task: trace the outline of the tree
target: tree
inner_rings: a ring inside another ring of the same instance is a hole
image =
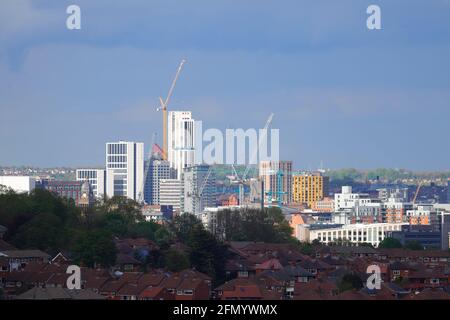
[[[103,228],[103,229],[108,231],[113,235],[118,237],[122,237],[126,236],[129,227],[132,223],[129,218],[124,215],[119,213],[114,212],[105,214],[102,222]]]
[[[97,230],[95,231],[87,231],[80,234],[74,246],[73,251],[75,261],[83,266],[94,267],[99,264],[106,267],[114,265],[116,261],[117,249],[110,233],[102,230]]]
[[[191,264],[195,269],[212,277],[216,283],[220,283],[225,277],[225,272],[224,268],[226,260],[226,247],[222,244],[218,243],[212,234],[204,229],[202,225],[195,224],[189,233],[187,244],[190,248],[189,257]]]
[[[311,256],[314,252],[314,246],[311,244],[306,242],[302,242],[298,241],[297,244],[298,247],[301,253],[305,255]]]
[[[296,242],[292,235],[292,229],[279,208],[271,208],[263,210],[257,209],[250,209],[246,208],[239,210],[222,210],[217,213],[217,229],[221,235],[224,234],[224,240],[229,241],[255,241],[279,243]]]
[[[157,232],[162,227],[156,223],[152,222],[143,221],[143,222],[134,223],[129,225],[128,228],[127,232],[127,236],[133,238],[145,238],[154,241],[155,239],[155,232]]]
[[[191,214],[183,214],[175,217],[170,225],[170,228],[173,233],[178,239],[183,240],[187,239],[191,231],[194,227],[195,226],[202,226],[201,222],[195,215]]]
[[[144,218],[140,210],[140,205],[135,201],[131,199],[125,197],[119,196],[115,196],[105,200],[99,207],[100,212],[109,214],[113,213],[121,215],[126,219],[131,222],[135,222],[144,221]]]
[[[400,241],[394,238],[391,238],[387,237],[381,241],[378,246],[378,248],[402,248],[402,245]]]
[[[18,228],[12,239],[13,244],[20,248],[39,249],[53,254],[58,252],[68,240],[68,235],[67,230],[59,217],[49,213],[42,213],[37,215],[27,222]]]
[[[155,233],[155,242],[162,248],[168,247],[171,240],[172,240],[172,236],[168,229],[165,227],[160,227]]]
[[[177,272],[181,271],[190,267],[190,263],[187,256],[178,250],[170,249],[164,253],[163,257],[164,261],[164,265],[168,270],[173,272]]]
[[[363,283],[361,279],[356,275],[352,273],[348,273],[342,277],[341,281],[339,281],[338,286],[339,291],[342,292],[355,289],[358,290],[362,288],[363,287]]]

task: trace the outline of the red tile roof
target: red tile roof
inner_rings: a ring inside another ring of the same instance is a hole
[[[165,289],[166,288],[160,287],[148,287],[141,292],[139,296],[141,298],[155,298],[162,293]]]
[[[260,264],[258,264],[254,267],[257,269],[262,270],[279,270],[283,268],[283,267],[279,261],[278,259],[269,259]]]
[[[234,287],[234,290],[228,291],[224,291],[222,295],[222,299],[261,299],[262,297],[261,291],[257,285],[238,285]]]

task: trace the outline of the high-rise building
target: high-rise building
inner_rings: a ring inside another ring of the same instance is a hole
[[[143,200],[144,194],[144,144],[139,142],[133,142],[119,141],[119,142],[106,143],[106,194],[108,197],[119,196],[123,196],[138,201]]]
[[[407,211],[413,209],[412,203],[406,202],[401,199],[391,197],[387,201],[382,203],[382,209],[383,221],[389,223],[398,223],[407,221]]]
[[[441,246],[440,246],[442,250],[446,250],[450,249],[450,204],[436,203],[432,205],[437,213],[437,219],[431,219],[431,224],[432,226],[437,224],[441,239]]]
[[[251,178],[250,180],[249,178],[250,192],[250,203],[260,202],[261,201],[262,193],[261,181],[258,180],[260,179],[255,178]]]
[[[377,198],[371,198],[367,193],[352,193],[352,186],[342,186],[342,193],[335,193],[334,198],[334,208],[333,221],[336,223],[350,224],[359,223],[368,223],[381,222],[383,221],[382,210],[382,202]]]
[[[148,166],[148,171],[146,180],[145,193],[145,199],[146,203],[153,205],[160,205],[160,183],[161,179],[170,179],[175,178],[175,169],[170,167],[170,162],[165,160],[151,158]]]
[[[432,204],[419,204],[406,211],[406,216],[404,220],[410,224],[411,225],[431,225],[431,217],[433,212],[435,211]]]
[[[183,189],[182,191],[181,212],[184,213],[199,214],[207,207],[216,207],[216,195],[215,176],[214,172],[210,172],[208,177],[208,172],[211,166],[207,165],[196,165],[194,166],[188,167],[183,170],[182,178],[183,182],[182,185]]]
[[[353,209],[358,206],[363,206],[372,203],[376,202],[374,199],[370,198],[369,194],[363,193],[353,193],[351,186],[342,186],[342,190],[341,193],[335,193],[334,198],[335,212],[342,211],[348,209]]]
[[[92,189],[93,194],[97,198],[103,198],[106,192],[106,169],[76,169],[76,181],[88,181]]]
[[[180,211],[182,192],[182,181],[175,179],[161,179],[159,182],[159,204],[162,206],[172,206],[174,211],[178,212]]]
[[[329,184],[329,178],[323,175],[319,172],[301,172],[293,175],[292,180],[292,201],[296,203],[307,204],[309,207],[313,207],[317,201],[324,199],[325,196],[328,196]]]
[[[195,165],[195,149],[194,125],[195,123],[190,111],[170,111],[168,117],[168,160],[172,168],[176,169],[177,179],[181,179],[183,169]]]
[[[441,224],[440,228],[441,236],[441,249],[444,250],[449,250],[450,248],[450,212],[443,211],[441,214]]]
[[[278,199],[281,197],[282,204],[288,204],[292,202],[292,161],[261,161],[259,165],[259,175],[264,187],[265,197],[266,201]],[[281,186],[278,186],[278,181],[281,180]]]

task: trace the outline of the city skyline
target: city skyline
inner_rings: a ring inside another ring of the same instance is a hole
[[[293,161],[295,169],[317,168],[322,160],[326,168],[370,168],[385,167],[427,171],[448,170],[448,152],[445,137],[449,136],[450,66],[450,22],[445,14],[450,8],[449,1],[430,1],[425,4],[418,1],[376,1],[382,9],[383,29],[369,32],[365,27],[367,1],[344,1],[338,4],[320,0],[311,5],[287,0],[283,6],[269,3],[259,7],[255,1],[245,1],[230,7],[219,1],[194,8],[170,1],[134,1],[110,6],[107,1],[75,1],[82,9],[82,30],[69,31],[65,27],[67,1],[20,1],[0,4],[0,147],[0,165],[17,165],[89,167],[102,165],[104,161],[104,144],[111,140],[145,141],[147,154],[153,132],[158,132],[158,143],[162,141],[161,114],[155,111],[159,96],[165,95],[179,59],[186,58],[187,63],[168,110],[188,110],[208,128],[262,128],[269,113],[275,112],[273,127],[280,129],[280,159]],[[172,21],[163,30],[160,26],[164,19]]]

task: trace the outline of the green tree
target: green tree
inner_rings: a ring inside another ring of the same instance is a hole
[[[378,248],[402,248],[402,245],[400,241],[394,238],[392,238],[386,237],[379,243]]]
[[[153,222],[141,221],[143,222],[133,223],[128,226],[127,235],[128,237],[135,238],[145,238],[154,241],[155,239],[155,232],[156,232],[161,228],[163,228],[161,226]]]
[[[108,267],[114,265],[116,260],[117,249],[112,239],[112,235],[108,232],[103,230],[98,230],[94,231],[88,231],[80,233],[76,242],[73,248],[73,252],[75,261],[83,266],[94,267],[97,265]]]
[[[305,255],[311,256],[314,252],[314,246],[310,243],[297,241],[297,245],[301,253]]]
[[[165,248],[169,246],[169,245],[172,240],[172,235],[166,227],[160,227],[155,233],[155,241],[161,248]]]
[[[190,267],[190,263],[188,257],[184,254],[183,253],[173,249],[169,249],[163,254],[164,264],[165,268],[166,268],[170,271],[174,272],[178,272],[188,268]]]
[[[59,217],[49,213],[42,213],[34,216],[31,220],[20,226],[12,239],[13,244],[20,248],[37,249],[47,251],[52,254],[57,253],[64,245],[68,239],[67,230]]]
[[[338,288],[340,292],[342,292],[355,289],[358,290],[362,288],[363,287],[363,283],[361,279],[357,275],[350,273],[348,273],[342,277],[341,281],[338,282]]]
[[[183,240],[187,239],[190,233],[194,226],[202,226],[202,224],[200,220],[194,215],[190,214],[183,214],[175,217],[170,225],[170,228],[173,233],[178,239]]]
[[[106,213],[103,219],[103,229],[108,231],[113,235],[118,237],[122,237],[126,236],[129,227],[132,223],[129,218],[121,214],[113,212],[113,213]]]
[[[219,211],[217,215],[217,229],[221,234],[224,233],[226,241],[256,241],[282,243],[290,242],[295,243],[295,240],[292,236],[292,229],[279,208],[272,208],[263,210],[257,209],[246,209],[237,210],[227,210]]]
[[[189,257],[192,266],[197,270],[211,276],[216,283],[220,283],[225,277],[225,273],[224,268],[226,260],[226,255],[227,251],[225,246],[217,241],[212,234],[204,229],[202,225],[193,225],[193,227],[189,233],[187,244],[190,248]]]
[[[142,214],[140,209],[140,205],[135,201],[131,199],[125,197],[119,196],[115,196],[105,200],[103,204],[99,205],[99,209],[102,213],[106,213],[108,214],[113,213],[121,215],[126,219],[131,222],[137,222],[144,221],[144,218]]]

